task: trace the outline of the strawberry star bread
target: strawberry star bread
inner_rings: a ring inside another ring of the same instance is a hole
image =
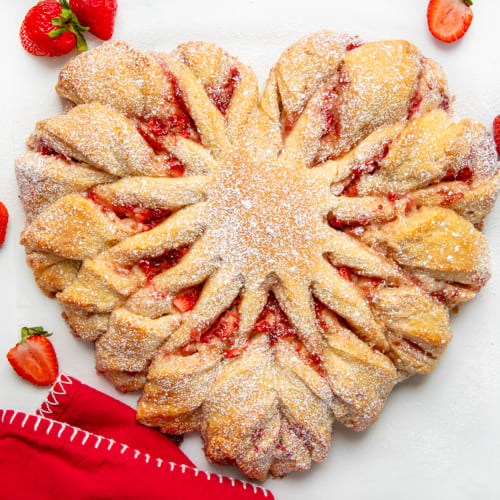
[[[109,42],[72,60],[61,71],[56,91],[74,105],[67,113],[40,121],[28,141],[29,150],[17,160],[17,176],[28,222],[21,237],[37,282],[45,293],[57,298],[75,335],[95,343],[98,370],[122,391],[143,390],[137,414],[138,421],[174,435],[199,430],[210,462],[236,464],[247,476],[261,480],[305,469],[328,454],[334,420],[359,430],[375,422],[393,386],[414,373],[430,373],[451,339],[449,310],[473,298],[489,278],[488,245],[479,227],[496,199],[500,178],[493,139],[483,126],[472,120],[453,121],[445,76],[440,67],[407,41],[361,42],[358,38],[324,31],[307,36],[285,51],[273,67],[261,97],[253,71],[215,44],[187,42],[169,54],[138,51],[121,42]]]

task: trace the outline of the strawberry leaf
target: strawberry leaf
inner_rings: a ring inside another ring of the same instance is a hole
[[[35,327],[23,327],[21,330],[21,342],[25,341],[29,338],[35,336],[49,337],[53,334],[48,332],[43,328],[44,327],[39,326]]]
[[[86,41],[81,32],[81,30],[77,29],[74,25],[70,25],[68,29],[69,29],[69,31],[75,35],[76,39],[76,44],[77,50],[82,51],[84,51],[88,49],[88,47]],[[88,28],[84,28],[84,32],[88,30]]]

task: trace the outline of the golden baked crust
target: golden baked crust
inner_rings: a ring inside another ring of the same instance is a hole
[[[39,122],[28,142],[30,150],[17,161],[17,175],[28,221],[21,237],[37,282],[45,293],[56,296],[75,335],[96,343],[97,368],[122,391],[144,389],[138,408],[138,421],[172,434],[200,430],[210,461],[237,464],[246,475],[261,480],[304,468],[327,455],[334,418],[359,430],[374,422],[394,384],[411,374],[430,372],[451,338],[448,310],[474,297],[489,277],[487,244],[479,228],[496,199],[500,176],[492,139],[481,125],[468,119],[453,123],[445,76],[438,65],[405,40],[363,44],[356,38],[325,31],[307,36],[285,52],[272,69],[261,98],[253,72],[216,45],[190,41],[169,54],[138,52],[122,42],[109,42],[70,61],[61,72],[56,90],[75,105],[67,113]]]

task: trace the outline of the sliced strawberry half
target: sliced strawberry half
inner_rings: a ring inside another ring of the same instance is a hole
[[[9,218],[8,210],[2,202],[0,202],[0,246],[4,243],[6,235],[8,222]]]
[[[434,37],[444,42],[450,43],[459,39],[466,33],[473,19],[473,12],[471,8],[472,0],[431,0],[428,5],[427,16],[429,29]]]
[[[52,334],[47,332],[41,327],[23,327],[21,331],[22,340],[8,352],[7,359],[18,375],[37,386],[43,386],[52,385],[55,381],[58,375],[58,363],[56,354],[52,344],[48,338]]]
[[[500,156],[500,115],[498,115],[494,118],[493,123],[493,135],[496,146],[496,148],[498,156]]]

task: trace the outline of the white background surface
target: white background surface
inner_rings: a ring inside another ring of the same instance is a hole
[[[500,393],[498,385],[500,378],[500,206],[496,207],[485,223],[485,232],[491,244],[493,277],[478,297],[453,316],[454,339],[434,372],[426,377],[414,377],[393,390],[377,424],[360,434],[336,425],[329,457],[306,472],[292,474],[284,479],[264,483],[280,500],[377,499],[500,499]],[[498,37],[500,22],[500,1],[475,0],[473,26],[462,40],[449,46],[433,39],[426,28],[426,0],[307,0],[303,2],[263,0],[194,0],[188,1],[120,0],[114,39],[123,39],[138,48],[170,51],[180,42],[197,39],[217,42],[256,70],[262,86],[272,64],[284,49],[307,33],[324,28],[360,35],[366,41],[401,37],[416,43],[424,53],[438,61],[447,73],[454,96],[456,118],[470,117],[483,122],[489,129],[494,116],[500,113],[500,63]],[[60,362],[61,370],[133,406],[139,395],[118,395],[107,381],[95,373],[92,346],[72,337],[60,315],[61,310],[55,300],[48,299],[37,289],[18,241],[24,215],[18,198],[13,165],[36,121],[61,112],[61,102],[53,90],[58,72],[68,58],[35,58],[22,50],[17,35],[22,18],[35,0],[2,1],[3,24],[0,37],[2,49],[0,163],[0,198],[12,214],[6,242],[0,249],[0,407],[34,412],[49,390],[34,387],[17,377],[4,357],[10,347],[17,342],[20,327],[42,325],[54,333],[53,340]],[[200,468],[240,477],[235,469],[207,465],[198,436],[187,436],[182,448]],[[88,37],[92,47],[99,41]]]

